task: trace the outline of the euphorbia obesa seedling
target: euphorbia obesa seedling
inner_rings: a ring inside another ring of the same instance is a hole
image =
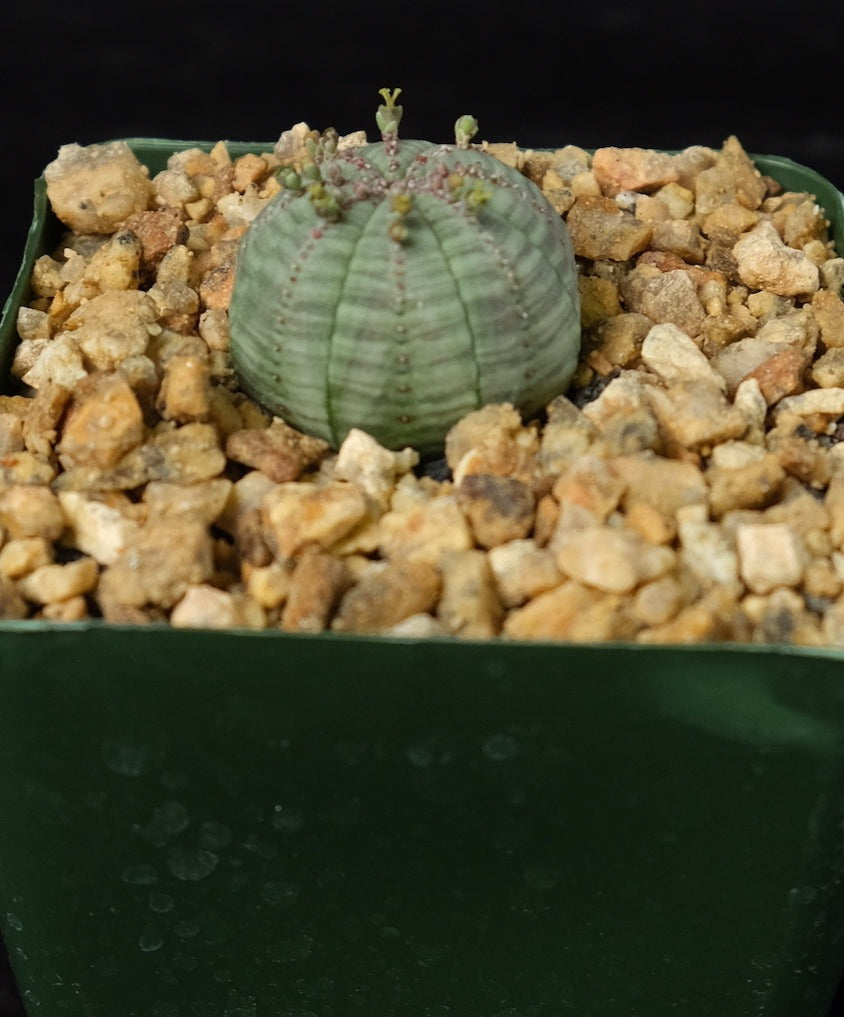
[[[508,402],[530,415],[568,387],[580,348],[579,299],[573,251],[565,224],[533,181],[470,143],[478,127],[471,116],[457,119],[454,145],[398,138],[402,107],[395,103],[400,90],[384,90],[376,118],[382,141],[338,150],[336,132],[327,131],[311,147],[312,160],[298,172],[289,167],[280,174],[282,190],[253,221],[241,243],[230,310],[231,354],[242,388],[293,426],[338,445],[353,426],[365,430],[389,448],[412,446],[424,454],[439,452],[449,428],[463,415],[489,403]]]

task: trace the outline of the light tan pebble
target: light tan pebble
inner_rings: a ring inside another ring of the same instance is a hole
[[[489,445],[492,454],[497,453],[505,459],[519,453],[513,446],[522,447],[525,443],[522,434],[523,428],[521,416],[511,403],[487,405],[462,417],[448,432],[445,439],[445,457],[449,467],[455,474],[461,461],[468,453]],[[482,472],[509,472],[503,462],[502,469]],[[528,445],[533,445],[536,439],[534,434]]]
[[[243,193],[235,193],[227,195],[217,202],[217,208],[230,228],[249,226],[267,204],[267,198],[261,196],[253,184]]]
[[[756,643],[781,645],[819,645],[820,637],[816,620],[807,613],[803,596],[791,589],[779,588],[764,596],[751,594],[742,601],[741,608],[752,623],[749,639]]]
[[[70,304],[77,306],[84,300],[89,300],[101,293],[113,290],[121,291],[134,289],[138,287],[142,247],[139,240],[132,232],[122,228],[96,250],[88,260],[81,277],[77,282],[69,284],[64,291],[64,299]]]
[[[181,517],[150,520],[141,530],[137,538],[119,554],[118,559],[102,571],[96,595],[106,620],[122,616],[122,608],[141,608],[151,604],[169,610],[181,599],[190,586],[210,582],[214,569],[212,542],[208,529],[201,522]]]
[[[36,297],[42,297],[53,298],[66,282],[61,276],[62,262],[48,254],[44,254],[34,260],[30,282],[33,293]]]
[[[446,636],[447,634],[441,622],[430,614],[426,613],[418,613],[409,616],[396,624],[380,631],[380,635],[401,639],[411,640],[428,639]]]
[[[148,174],[128,145],[121,140],[107,143],[84,146],[73,144],[61,146],[55,159],[44,170],[48,197],[55,213],[63,223],[79,233],[113,233],[129,215],[147,208],[151,198],[151,187]]]
[[[785,347],[774,342],[753,335],[737,339],[715,354],[711,359],[711,364],[726,381],[728,394],[733,394],[744,379],[759,367],[784,350]]]
[[[259,507],[251,507],[240,513],[234,524],[233,531],[235,553],[244,566],[257,567],[268,566],[274,559],[264,527],[262,514]]]
[[[206,420],[210,415],[209,395],[210,391],[210,371],[207,358],[195,355],[183,355],[169,358],[166,364],[159,394],[159,406],[163,418],[181,423]]]
[[[86,302],[71,314],[65,324],[65,331],[70,333],[91,368],[97,370],[113,370],[127,357],[144,354],[155,326],[157,312],[154,303],[147,293],[131,290],[127,291],[107,291]]]
[[[689,217],[694,210],[694,193],[688,188],[676,181],[672,181],[659,188],[654,194],[654,198],[660,201],[667,209],[670,217],[676,219],[684,219]],[[675,158],[675,168],[679,160]]]
[[[837,256],[828,258],[820,267],[820,273],[822,285],[833,295],[839,294],[844,286],[844,257]]]
[[[640,353],[643,340],[654,323],[648,318],[636,312],[622,312],[602,323],[598,331],[597,342],[602,353],[612,365],[627,366],[636,360]]]
[[[257,184],[265,177],[269,170],[268,162],[260,155],[250,153],[235,159],[233,182],[234,189],[242,193],[251,185]]]
[[[736,585],[738,578],[738,558],[732,541],[723,528],[710,521],[706,508],[702,505],[682,507],[677,513],[677,529],[680,547],[680,560],[704,589],[719,585],[729,588]]]
[[[670,548],[650,544],[633,531],[604,526],[594,525],[574,534],[567,540],[558,542],[555,548],[557,565],[565,575],[583,584],[608,593],[628,593],[641,583],[654,579],[668,572],[674,564],[675,554]]]
[[[818,266],[819,270],[826,264],[829,256],[829,244],[819,239],[811,239],[802,248],[807,257]],[[820,284],[823,285],[823,277]]]
[[[36,569],[53,562],[52,545],[42,537],[21,537],[7,540],[0,548],[0,576],[9,579],[17,579],[32,572]]]
[[[91,617],[86,597],[82,595],[76,595],[64,601],[58,601],[50,603],[44,605],[38,617],[51,622],[69,623],[82,621]]]
[[[82,355],[71,333],[64,333],[49,341],[24,341],[17,347],[11,373],[33,389],[38,389],[52,383],[71,388],[88,373],[83,361]]]
[[[32,374],[33,369],[48,347],[52,345],[51,341],[47,338],[39,339],[23,339],[14,347],[13,359],[11,369],[12,376],[21,379],[28,375],[36,380],[36,384],[29,386],[37,389],[38,376]],[[77,353],[80,370],[84,373],[81,360]]]
[[[248,594],[262,607],[267,610],[273,610],[284,604],[289,594],[291,582],[291,572],[275,560],[264,566],[245,568],[245,587]]]
[[[211,425],[199,422],[190,422],[172,429],[165,429],[155,434],[139,453],[140,459],[146,466],[146,479],[188,484],[204,481],[221,474],[226,465],[226,458],[220,447],[217,433]]]
[[[23,419],[15,413],[0,413],[0,457],[9,453],[23,451],[25,447],[23,433]]]
[[[216,522],[225,508],[232,492],[233,482],[226,477],[217,477],[190,484],[173,483],[161,481],[150,481],[146,486],[143,493],[143,503],[148,507],[149,517],[188,516],[210,525]]]
[[[505,619],[501,634],[509,639],[532,640],[603,641],[613,636],[620,605],[617,597],[607,595],[573,581],[567,581],[553,589],[540,594],[521,607],[509,613]]]
[[[355,484],[380,508],[384,510],[389,506],[391,495],[398,478],[410,472],[419,463],[419,454],[413,448],[406,448],[400,451],[392,451],[387,449],[368,433],[358,428],[351,428],[341,445],[333,469],[334,476],[340,480],[345,480]]]
[[[816,351],[819,329],[813,313],[809,305],[796,309],[786,310],[781,314],[762,322],[756,334],[758,338],[786,346],[798,348],[811,355]]]
[[[572,193],[575,199],[602,196],[601,187],[594,174],[591,170],[585,170],[573,175],[570,185]]]
[[[827,349],[844,347],[844,304],[836,289],[821,289],[812,297],[811,306],[815,319],[819,327],[820,338]]]
[[[665,514],[654,506],[642,501],[636,501],[629,505],[624,514],[626,525],[650,543],[655,544],[669,544],[673,542],[677,531],[676,523],[673,516]]]
[[[426,561],[401,559],[387,563],[385,567],[363,578],[346,592],[341,601],[332,625],[335,631],[362,633],[372,633],[391,628],[410,616],[433,611],[441,592],[441,578],[438,569]]]
[[[579,276],[579,288],[581,324],[584,329],[592,329],[621,313],[622,309],[617,288],[612,281],[594,276]]]
[[[768,405],[757,380],[753,378],[746,378],[739,385],[735,392],[733,399],[733,404],[744,416],[748,426],[743,439],[748,443],[764,444],[765,427]]]
[[[542,188],[543,193],[558,215],[563,216],[569,211],[576,199],[574,192],[570,187],[553,187],[548,181],[543,181]]]
[[[18,309],[16,321],[16,325],[18,336],[21,340],[45,340],[50,338],[50,331],[49,316],[46,312],[31,307],[23,306]]]
[[[673,575],[666,575],[643,585],[634,594],[630,609],[632,617],[642,625],[651,626],[664,624],[673,618],[683,606],[683,590],[681,585]]]
[[[260,509],[264,496],[276,486],[275,482],[264,473],[258,470],[251,470],[236,481],[231,489],[225,506],[221,514],[216,521],[216,525],[231,535],[235,534],[240,518],[247,512]]]
[[[160,207],[179,209],[200,197],[200,193],[196,184],[184,170],[178,169],[166,169],[156,174],[152,179],[152,185],[155,203]]]
[[[578,617],[601,599],[601,592],[567,579],[559,585],[530,599],[524,606],[510,612],[504,620],[502,634],[511,639],[567,639]]]
[[[641,191],[652,191],[678,180],[678,173],[674,157],[668,154],[647,149],[606,147],[595,150],[592,159],[592,170],[599,182],[604,193],[612,195],[624,190]]]
[[[318,463],[329,452],[329,445],[321,439],[304,434],[293,428],[280,419],[274,419],[269,427],[251,428],[242,428],[229,435],[226,440],[226,453],[230,459],[261,471],[278,484],[296,480],[310,467]]]
[[[0,620],[21,620],[26,618],[30,612],[29,607],[17,591],[16,585],[13,581],[5,578],[0,571]]]
[[[488,556],[501,601],[506,608],[517,607],[530,599],[560,584],[563,578],[556,564],[554,554],[547,549],[539,546],[533,538],[524,538],[490,548]]]
[[[615,472],[610,461],[597,455],[588,453],[576,459],[554,482],[552,493],[558,502],[576,504],[585,507],[600,521],[605,521],[618,506],[625,491],[626,484]]]
[[[62,534],[66,525],[63,512],[56,495],[50,487],[30,484],[16,484],[0,489],[0,526],[11,538],[26,537],[42,537],[47,540],[56,541]]]
[[[621,210],[611,198],[599,196],[584,196],[577,199],[569,211],[566,221],[577,256],[594,260],[607,259],[614,261],[625,261],[646,248],[651,238],[651,226],[635,218],[631,213]]]
[[[514,142],[489,142],[485,140],[481,144],[482,150],[490,154],[504,164],[516,169],[521,170],[523,162],[524,154],[521,148]]]
[[[368,508],[364,494],[355,486],[342,481],[320,486],[305,482],[292,481],[277,485],[264,496],[261,506],[267,538],[276,555],[282,562],[291,559],[308,546],[313,545],[326,549],[352,531],[367,516]]]
[[[779,586],[797,586],[801,581],[806,562],[804,549],[798,536],[787,524],[780,523],[740,524],[736,530],[736,547],[738,555],[740,577],[753,593],[768,593]]]
[[[756,444],[742,440],[729,440],[715,447],[710,454],[706,476],[708,482],[710,478],[710,470],[714,468],[728,470],[750,467],[764,458],[766,454],[765,450]]]
[[[554,151],[551,164],[553,168],[566,183],[570,183],[573,176],[588,169],[591,161],[589,153],[581,147],[573,145],[567,145]]]
[[[813,431],[805,425],[806,420],[814,422],[815,419],[829,419],[822,417],[814,418],[810,416],[803,419],[796,415],[785,413],[777,416],[775,426],[766,433],[765,445],[779,457],[780,463],[789,475],[814,488],[821,489],[828,483],[835,463],[834,453],[837,445],[829,449],[819,443]]]
[[[539,469],[546,475],[554,475],[563,471],[569,463],[588,450],[599,434],[598,429],[569,398],[562,394],[554,399],[546,409],[547,419],[541,433],[541,440],[537,458]]]
[[[741,466],[713,466],[708,469],[706,475],[710,488],[710,508],[714,518],[720,518],[729,511],[748,508],[753,509],[762,508],[771,503],[779,493],[785,478],[785,472],[777,456],[772,453],[763,451],[760,446],[761,456]]]
[[[458,503],[466,517],[475,540],[480,547],[488,549],[509,541],[526,537],[533,528],[536,501],[533,489],[517,478],[490,474],[472,474],[463,477],[456,489]]]
[[[831,476],[824,498],[824,505],[828,514],[831,538],[836,548],[844,547],[844,469],[838,468]]]
[[[73,391],[73,396],[57,447],[59,458],[65,468],[80,465],[103,469],[114,466],[125,453],[139,445],[143,441],[145,429],[142,411],[137,399],[126,381],[117,374],[94,374],[79,381]]]
[[[810,417],[816,414],[835,418],[844,415],[844,388],[840,387],[814,389],[784,398],[777,404],[777,412],[792,414],[802,417]]]
[[[18,589],[26,599],[39,604],[63,602],[73,597],[90,593],[96,587],[99,575],[99,567],[93,559],[88,557],[82,557],[65,564],[50,564],[42,565],[18,580]]]
[[[747,430],[748,424],[744,414],[727,400],[718,387],[708,381],[677,382],[665,390],[653,388],[649,392],[649,403],[659,423],[664,440],[670,445],[682,449],[697,449],[710,448],[731,438],[741,438]]]
[[[764,291],[749,292],[746,299],[746,305],[751,314],[762,323],[786,314],[794,308],[794,298],[781,296],[769,291]]]
[[[833,347],[820,356],[812,365],[811,376],[817,385],[823,388],[844,387],[844,347]]]
[[[523,153],[521,172],[535,183],[539,185],[546,174],[550,169],[555,156],[551,151],[527,149]]]
[[[734,201],[729,201],[718,205],[704,217],[701,226],[702,233],[716,242],[732,246],[736,243],[740,236],[758,224],[760,220],[760,213]]]
[[[622,506],[628,511],[637,503],[643,503],[655,508],[666,517],[672,517],[683,505],[706,504],[708,497],[708,486],[702,470],[693,463],[669,459],[649,453],[635,455],[619,456],[611,460],[613,470],[624,481],[626,488]]]
[[[16,418],[23,424],[30,418],[38,393],[27,393],[29,394],[0,395],[0,415],[7,416],[12,416]]]
[[[503,616],[503,607],[499,598],[494,576],[487,555],[483,552],[475,549],[445,553],[441,558],[440,569],[442,587],[436,613],[444,628],[449,634],[472,639],[490,638],[498,634]]]
[[[187,219],[192,222],[204,222],[210,217],[215,208],[215,205],[210,196],[206,196],[203,192],[209,188],[204,188],[200,185],[200,192],[203,196],[194,201],[185,202],[184,209]],[[226,200],[221,197],[220,201]]]
[[[64,539],[66,544],[84,553],[102,565],[112,565],[137,536],[140,530],[138,521],[105,500],[98,500],[76,491],[60,491],[57,496],[66,520],[67,532]]]
[[[672,213],[667,204],[657,196],[638,194],[635,201],[634,212],[636,218],[652,226],[656,223],[672,218]]]
[[[241,617],[236,600],[231,593],[207,584],[196,584],[188,587],[183,596],[173,608],[170,617],[170,623],[174,628],[219,629],[230,629],[240,626]]]
[[[706,319],[706,313],[697,294],[697,287],[685,270],[675,269],[655,274],[651,271],[645,271],[646,266],[641,266],[629,274],[620,287],[627,309],[642,314],[655,323],[671,323],[692,337],[700,334]],[[637,281],[637,276],[641,276],[641,286]]]
[[[787,193],[780,196],[780,206],[771,213],[771,220],[787,245],[799,249],[805,249],[807,245],[815,241],[822,241],[827,235],[829,223],[814,197],[801,193]]]
[[[684,219],[670,219],[653,223],[652,246],[657,250],[676,254],[688,263],[702,265],[705,260],[706,248],[699,226],[695,222]]]
[[[20,452],[12,452],[0,458],[0,487],[18,484],[50,484],[55,480],[57,471],[51,462],[34,453],[25,450]]]
[[[644,364],[668,384],[683,381],[697,380],[711,383],[723,391],[727,388],[724,378],[710,364],[708,359],[689,335],[677,326],[669,323],[653,325],[642,342],[641,355]]]
[[[316,140],[314,133],[305,122],[298,122],[288,129],[282,132],[273,149],[273,154],[280,165],[289,165],[296,164],[301,165],[307,154],[305,143],[307,138],[312,137]]]
[[[806,567],[803,578],[803,587],[807,595],[811,597],[827,599],[834,599],[838,597],[844,588],[844,583],[830,561],[826,559],[813,558]]]
[[[701,170],[695,177],[694,186],[697,213],[707,214],[723,203],[733,201],[749,209],[757,209],[767,194],[767,186],[762,176],[735,136],[731,136],[725,141],[712,166]]]
[[[654,645],[695,645],[723,638],[723,626],[721,620],[708,604],[696,603],[683,608],[675,617],[664,623],[647,628],[636,635],[636,642]]]
[[[209,308],[200,315],[198,323],[198,330],[201,337],[212,351],[226,351],[229,347],[229,339],[228,317],[225,310]]]
[[[379,520],[380,547],[386,559],[398,559],[419,560],[436,565],[445,551],[469,550],[474,545],[471,530],[454,494],[445,494],[402,509],[392,509]]]
[[[640,372],[633,370],[624,370],[607,384],[596,398],[582,406],[582,415],[600,432],[607,428],[612,421],[617,419],[626,420],[643,410],[647,411],[649,407],[647,392],[649,387],[646,380]]]
[[[171,153],[167,161],[167,168],[181,170],[191,177],[212,176],[218,168],[218,164],[210,153],[198,147],[191,147]]]
[[[795,296],[812,294],[819,289],[819,275],[817,266],[802,252],[786,246],[773,225],[768,220],[764,220],[737,241],[733,249],[742,282],[755,289],[768,289],[780,295]]]

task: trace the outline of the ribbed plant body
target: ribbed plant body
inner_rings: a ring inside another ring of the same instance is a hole
[[[386,131],[383,141],[324,154],[305,174],[288,176],[288,184],[258,215],[241,242],[230,312],[231,355],[243,390],[292,425],[338,446],[351,428],[361,428],[391,449],[412,446],[424,454],[440,451],[448,429],[463,415],[488,403],[510,402],[530,415],[568,387],[580,347],[579,301],[573,252],[565,224],[533,182],[480,149],[407,140]]]

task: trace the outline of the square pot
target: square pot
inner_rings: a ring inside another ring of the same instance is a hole
[[[354,1015],[497,1017],[636,1017],[825,1017],[844,964],[844,653],[763,646],[576,645],[187,630],[23,621],[0,623],[0,924],[28,1012],[99,1017],[350,1017]],[[14,323],[34,258],[51,248],[60,232],[47,207],[42,179],[23,266],[0,326],[0,378],[6,379],[15,340]],[[790,189],[813,191],[832,219],[835,240],[844,251],[844,199],[826,180],[784,158],[756,157],[759,166]],[[155,173],[174,149],[198,143],[140,139],[130,144]],[[234,155],[268,146],[230,145]]]

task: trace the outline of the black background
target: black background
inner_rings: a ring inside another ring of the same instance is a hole
[[[693,144],[718,145],[735,133],[749,152],[784,155],[814,168],[844,190],[842,51],[844,47],[844,4],[807,0],[792,4],[650,0],[646,2],[463,0],[371,0],[286,3],[261,0],[163,0],[79,3],[31,2],[6,5],[0,27],[0,80],[4,81],[0,137],[2,208],[0,215],[0,291],[10,292],[31,215],[32,182],[65,142],[86,144],[118,137],[147,136],[214,141],[219,139],[270,142],[297,120],[346,132],[363,127],[372,132],[379,87],[403,87],[403,136],[448,141],[457,115],[470,112],[480,120],[480,137],[535,147],[626,145],[674,149]],[[0,1017],[19,1016],[8,969],[0,951]]]

